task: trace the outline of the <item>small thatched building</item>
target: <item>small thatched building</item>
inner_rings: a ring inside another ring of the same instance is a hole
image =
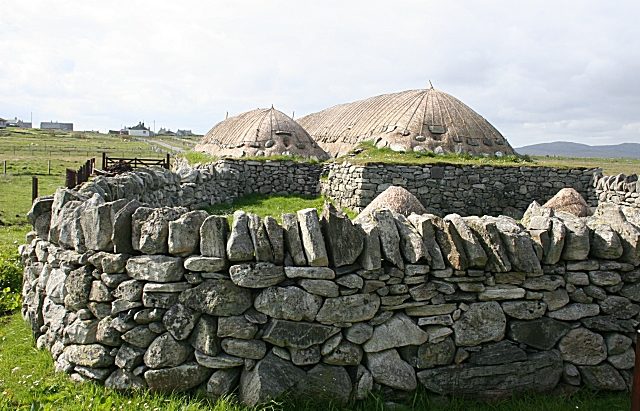
[[[255,109],[224,120],[213,127],[203,138],[200,144],[196,145],[195,150],[208,153],[215,156],[226,157],[289,155],[322,160],[329,158],[328,154],[322,149],[298,123],[288,116],[273,108],[267,109]]]
[[[389,147],[396,151],[433,151],[437,153],[448,152],[497,155],[514,154],[514,150],[500,133],[485,119],[455,97],[432,87],[428,89],[403,91],[398,93],[387,94],[336,106],[302,117],[298,121],[322,148],[335,157],[345,154],[363,141],[372,141],[379,147]]]

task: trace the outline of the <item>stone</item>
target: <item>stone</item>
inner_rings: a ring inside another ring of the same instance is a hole
[[[406,314],[413,316],[430,316],[450,314],[454,312],[457,308],[457,305],[451,303],[449,304],[433,304],[410,307],[405,309]]]
[[[487,256],[487,261],[484,267],[485,270],[498,273],[501,272],[509,272],[511,269],[511,264],[508,257],[506,249],[501,239],[500,234],[494,222],[482,219],[474,216],[475,217],[466,217],[463,219],[478,240],[482,246]]]
[[[380,297],[374,294],[353,294],[355,295],[344,296],[333,298],[326,298],[316,317],[316,321],[323,323],[338,323],[366,321],[372,319],[377,312],[380,306]]]
[[[98,322],[94,320],[80,320],[79,318],[65,328],[63,337],[65,344],[92,344],[97,342],[96,337]]]
[[[123,254],[121,253],[117,254],[103,253],[103,257],[101,263],[102,271],[107,274],[113,274],[125,272],[124,271],[127,261],[130,256],[127,254]]]
[[[266,344],[260,340],[251,340],[231,338],[224,338],[221,343],[222,350],[229,355],[238,357],[247,358],[258,360],[264,357],[267,351]]]
[[[605,224],[610,226],[618,235],[622,244],[623,252],[620,261],[625,263],[629,263],[637,266],[640,262],[640,228],[628,221],[620,206],[610,203],[604,202],[600,202],[592,217],[589,220],[590,224]]]
[[[210,356],[202,353],[198,351],[195,351],[195,358],[198,364],[208,368],[217,369],[226,369],[235,368],[244,365],[244,359],[237,357],[231,356],[224,353],[219,354],[214,356]]]
[[[509,324],[509,338],[537,349],[542,350],[551,350],[555,345],[570,329],[570,325],[565,323],[548,318],[544,317],[528,321],[514,321]]]
[[[240,315],[250,307],[253,303],[250,290],[245,288],[241,288],[237,286],[232,282],[228,280],[206,280],[201,284],[185,291],[180,294],[180,302],[186,306],[199,312],[215,316],[221,316]]]
[[[429,256],[426,247],[420,234],[416,228],[408,221],[406,217],[400,214],[394,214],[394,218],[398,232],[400,236],[400,247],[401,253],[406,261],[412,264],[415,264],[422,260],[427,260]]]
[[[161,283],[182,281],[184,274],[182,259],[178,258],[161,255],[150,255],[148,256],[138,256],[132,257],[127,261],[126,270],[130,277],[137,280],[159,282]]]
[[[353,388],[354,392],[355,399],[359,400],[363,400],[368,397],[373,388],[373,378],[370,372],[362,365],[358,365],[356,373],[355,387]]]
[[[453,339],[448,337],[441,341],[436,343],[428,342],[419,346],[417,350],[416,359],[414,366],[421,369],[430,368],[443,365],[448,365],[453,362],[456,349]]]
[[[157,336],[156,332],[151,331],[149,327],[145,325],[141,325],[133,328],[123,333],[121,337],[122,340],[134,346],[141,348],[145,348],[149,346],[154,340]]]
[[[365,233],[361,226],[353,223],[345,214],[337,210],[331,202],[325,202],[323,207],[321,225],[324,238],[326,242],[326,248],[330,262],[332,267],[340,267],[352,264],[357,260],[363,249]]]
[[[121,369],[116,369],[105,381],[105,387],[108,389],[112,389],[118,391],[136,391],[144,389],[146,387],[146,383],[143,378],[139,377],[135,375],[130,371]]]
[[[287,266],[283,268],[287,278],[294,278],[321,279],[330,280],[336,278],[335,271],[330,268],[326,267],[295,267]]]
[[[295,365],[300,366],[313,365],[319,363],[321,359],[320,349],[318,345],[315,345],[305,349],[289,348],[290,353],[289,358]]]
[[[133,236],[132,231],[132,216],[142,204],[136,200],[131,200],[116,212],[112,218],[112,236],[111,240],[115,254],[116,253],[132,254],[135,250],[132,243]],[[136,246],[139,244],[139,237]],[[151,210],[145,208],[145,210]]]
[[[570,303],[570,298],[565,288],[559,288],[552,291],[548,291],[543,293],[543,300],[546,304],[549,311],[554,311],[559,309],[565,306]]]
[[[600,311],[600,307],[596,304],[590,304],[572,303],[558,310],[550,312],[547,315],[552,318],[565,321],[573,321],[588,317],[594,316],[598,315]]]
[[[266,230],[269,241],[273,254],[273,259],[274,263],[279,265],[283,264],[285,254],[284,231],[283,227],[278,224],[275,218],[268,216],[264,218],[263,223]]]
[[[206,388],[207,393],[217,398],[229,395],[235,390],[240,380],[241,370],[238,368],[233,368],[229,369],[221,369],[214,372],[208,380]]]
[[[632,303],[629,299],[621,296],[608,296],[604,300],[600,302],[600,306],[603,313],[608,314],[621,319],[629,319],[637,315],[640,311],[640,306]]]
[[[276,285],[286,279],[283,266],[277,266],[268,262],[257,262],[259,263],[254,263],[234,265],[230,267],[229,271],[232,281],[239,286],[247,288],[264,288]]]
[[[110,289],[101,281],[97,280],[92,282],[91,289],[89,295],[89,300],[99,302],[109,302],[113,300]]]
[[[621,334],[616,333],[612,333],[605,336],[605,340],[607,348],[608,355],[612,356],[621,354],[631,347],[632,342],[631,338]]]
[[[417,373],[417,377],[426,389],[437,394],[473,395],[494,398],[499,395],[508,396],[518,393],[534,391],[545,392],[551,391],[558,383],[563,373],[563,363],[557,352],[550,351],[531,354],[527,360],[499,365],[481,365],[467,364],[455,365],[424,370]]]
[[[162,319],[162,322],[167,331],[177,340],[186,340],[190,335],[200,315],[200,314],[181,304],[176,304],[169,308],[164,315]]]
[[[81,223],[85,246],[90,250],[97,250],[112,251],[113,245],[111,241],[112,235],[112,207],[115,203],[106,203],[99,195],[96,194],[86,203],[83,211],[80,216],[80,222]],[[117,207],[124,205],[117,202]]]
[[[612,286],[622,283],[621,275],[615,272],[605,271],[589,271],[589,278],[591,283],[597,286],[601,286],[605,287],[608,286]]]
[[[248,214],[249,223],[248,224],[252,242],[254,246],[255,261],[273,262],[274,261],[272,248],[271,247],[266,229],[260,217],[254,214]]]
[[[573,188],[567,187],[560,190],[541,207],[552,209],[555,213],[562,212],[567,213],[577,217],[587,217],[590,213],[588,205],[580,193]]]
[[[122,344],[121,336],[121,332],[116,329],[112,324],[114,319],[110,316],[106,316],[97,323],[97,327],[95,337],[96,337],[96,341],[104,345],[111,346],[118,346]]]
[[[522,320],[530,320],[542,317],[547,309],[547,304],[539,301],[506,301],[501,304],[504,313],[511,317]]]
[[[308,265],[313,267],[318,266],[327,266],[329,263],[328,256],[323,236],[317,211],[314,207],[297,211],[297,216],[300,229],[301,237],[304,250]]]
[[[438,220],[438,217],[431,215],[426,215],[412,214],[407,217],[410,223],[415,227],[422,238],[427,254],[427,261],[432,268],[438,270],[444,269],[445,267],[444,259],[440,248],[436,240],[434,220]]]
[[[303,279],[299,280],[298,284],[309,293],[317,295],[324,297],[339,297],[339,286],[331,280],[327,280]]]
[[[190,341],[195,350],[209,356],[216,356],[220,351],[220,343],[217,334],[218,325],[215,317],[213,317],[206,315],[201,315],[193,330]],[[224,319],[228,317],[220,317]]]
[[[344,335],[347,340],[355,344],[361,345],[370,339],[373,335],[374,327],[369,324],[365,323],[357,323],[352,326],[348,328],[344,331]]]
[[[144,364],[153,369],[168,367],[175,367],[185,362],[193,352],[193,348],[187,343],[183,341],[179,341],[173,338],[170,333],[164,333],[156,338],[149,346],[144,355]]]
[[[454,321],[451,315],[436,315],[438,316],[422,317],[418,319],[418,326],[431,325],[440,325],[449,326],[453,325]]]
[[[563,214],[558,215],[562,220],[566,228],[566,234],[564,248],[562,255],[563,260],[585,260],[589,254],[590,248],[590,235],[588,227],[584,221],[569,214],[561,213]]]
[[[203,210],[194,210],[186,213],[174,220],[169,222],[168,229],[168,252],[173,255],[185,257],[199,252],[200,236],[200,229],[204,221],[208,216],[207,212]]]
[[[637,322],[633,320],[618,319],[614,316],[609,315],[607,316],[597,316],[581,319],[581,323],[586,327],[592,330],[600,332],[620,332],[631,333],[636,332]]]
[[[455,229],[462,242],[467,259],[468,266],[472,268],[484,268],[487,262],[487,256],[481,244],[472,231],[459,214],[449,214],[444,219],[445,222],[450,222],[452,225],[451,230]]]
[[[128,280],[120,283],[117,287],[113,294],[115,298],[128,301],[140,301],[142,297],[144,282],[136,280]]]
[[[86,265],[70,272],[64,280],[64,304],[67,309],[72,311],[76,311],[86,307],[89,300],[89,295],[92,286],[93,278],[91,271]]]
[[[392,388],[404,391],[412,391],[416,389],[417,385],[416,374],[413,367],[402,359],[395,348],[386,351],[366,353],[366,365],[372,375],[375,382]]]
[[[184,259],[184,267],[186,270],[198,272],[217,272],[221,271],[225,269],[227,264],[225,258],[213,257],[196,256],[192,256]]]
[[[200,227],[199,236],[200,234],[200,242],[199,246],[201,255],[205,257],[211,257],[226,260],[226,241],[229,234],[229,226],[226,217],[222,216],[211,215],[206,218]]]
[[[360,265],[366,270],[376,270],[381,268],[382,255],[379,228],[371,221],[361,222],[361,226],[364,233],[363,244],[363,248],[359,260]]]
[[[494,222],[500,234],[501,240],[505,247],[513,271],[518,271],[526,273],[530,276],[542,275],[542,270],[538,256],[535,250],[534,243],[530,236],[514,219],[505,216],[495,217],[483,216],[483,220]]]
[[[356,274],[347,274],[339,277],[335,280],[338,285],[348,288],[353,289],[361,289],[364,285],[364,281],[361,277]]]
[[[145,284],[143,288],[143,293],[180,293],[191,288],[192,287],[189,283],[185,282],[167,283],[150,283]]]
[[[143,358],[146,351],[144,348],[140,348],[136,347],[126,344],[122,344],[118,350],[117,354],[115,358],[115,364],[117,367],[131,371],[135,368],[143,363]]]
[[[565,280],[563,276],[555,275],[542,275],[544,276],[537,277],[527,278],[523,284],[523,287],[529,290],[541,290],[552,291],[564,286],[565,286]]]
[[[620,295],[621,295],[635,302],[640,302],[640,283],[634,283],[632,284],[628,284],[623,287],[620,291]]]
[[[623,253],[622,243],[618,234],[608,225],[597,225],[593,227],[592,226],[590,255],[596,258],[608,259],[615,260],[621,257]]]
[[[526,291],[522,288],[512,285],[499,285],[497,286],[487,286],[483,291],[479,292],[478,297],[479,301],[511,300],[524,298]]]
[[[298,221],[296,214],[291,213],[282,214],[282,225],[284,232],[285,247],[293,261],[294,265],[299,266],[303,266],[307,264],[299,228]]]
[[[493,302],[474,303],[470,305],[468,310],[464,313],[460,319],[454,323],[453,327],[456,345],[461,346],[472,346],[477,345],[483,342],[498,341],[504,337],[506,325],[506,318],[499,303],[492,301]]]
[[[438,226],[435,232],[437,242],[443,255],[451,267],[455,270],[461,271],[468,269],[468,262],[463,242],[454,225],[451,221],[446,221],[441,219],[436,221]]]
[[[472,352],[468,360],[470,364],[485,365],[496,365],[527,360],[527,355],[525,351],[518,347],[515,343],[506,340],[495,343],[482,346],[480,350],[476,352]]]
[[[144,207],[139,207],[132,216],[132,243],[135,250],[145,254],[168,254],[168,246],[169,222],[179,218],[183,209],[176,209],[164,207],[160,208],[155,208],[150,211]]]
[[[363,344],[363,348],[367,353],[372,352],[378,352],[392,348],[396,348],[408,345],[420,345],[424,343],[429,339],[428,334],[419,327],[407,316],[401,313],[397,313],[384,323],[375,327],[371,338]]]
[[[98,368],[110,367],[114,362],[114,357],[110,355],[110,349],[107,348],[99,344],[90,344],[86,345],[69,345],[64,348],[64,352],[63,354],[70,363],[80,366]]]
[[[242,339],[253,339],[256,335],[258,331],[258,326],[250,322],[243,316],[231,316],[227,317],[219,317],[218,322],[217,337],[230,337]]]
[[[264,290],[255,298],[254,303],[256,310],[274,318],[297,321],[314,321],[322,303],[322,298],[318,296],[311,294],[295,286],[288,287],[271,287]]]
[[[321,344],[334,335],[341,331],[339,328],[315,323],[310,323],[272,319],[268,324],[264,331],[263,340],[276,346],[303,349],[316,345]]]
[[[382,254],[383,258],[390,262],[400,269],[404,268],[404,262],[400,249],[400,236],[392,212],[386,209],[373,211],[372,216],[373,220],[377,223],[381,246]]]
[[[584,366],[578,367],[583,380],[586,386],[595,390],[618,391],[627,390],[627,385],[617,370],[609,364],[605,364],[593,366]]]
[[[630,369],[634,367],[635,361],[635,354],[634,349],[630,348],[620,354],[613,355],[609,355],[608,360],[614,367],[620,370]]]
[[[296,386],[297,395],[303,398],[311,398],[338,404],[346,404],[349,402],[352,390],[352,383],[348,373],[343,367],[319,364],[307,372],[306,377]]]
[[[235,262],[249,261],[253,260],[254,252],[254,246],[251,237],[249,227],[249,217],[243,210],[236,210],[233,215],[233,220],[231,232],[227,244],[226,249],[227,255],[230,261]]]
[[[243,370],[240,381],[239,397],[244,404],[252,407],[257,405],[282,396],[293,389],[298,383],[306,378],[305,372],[291,363],[269,353],[261,360],[256,365],[252,370]]]
[[[201,384],[208,379],[211,374],[211,370],[196,363],[190,362],[173,368],[153,369],[145,372],[144,377],[148,387],[151,392],[159,392],[170,393],[187,391]]]
[[[560,340],[558,347],[562,355],[563,359],[577,365],[595,365],[600,363],[606,359],[607,355],[607,351],[604,339],[601,335],[593,332],[585,328],[578,328],[570,331]]]

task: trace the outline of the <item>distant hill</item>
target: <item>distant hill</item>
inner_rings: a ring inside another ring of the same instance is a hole
[[[550,142],[530,145],[514,149],[520,154],[537,155],[543,156],[547,155],[552,156],[575,157],[612,158],[640,158],[640,143],[623,143],[615,145],[602,145],[592,146],[584,144],[569,142]]]

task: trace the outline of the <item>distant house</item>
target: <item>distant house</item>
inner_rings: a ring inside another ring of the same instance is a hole
[[[191,130],[182,130],[178,129],[176,133],[177,136],[181,137],[192,136],[194,135]]]
[[[32,128],[32,123],[30,122],[24,122],[16,117],[13,119],[5,120],[6,127],[28,128]]]
[[[50,121],[52,122],[41,122],[40,125],[40,129],[47,130],[54,130],[73,131],[73,123],[64,123],[56,122]]]
[[[128,127],[125,129],[128,135],[133,136],[139,136],[148,137],[152,135],[153,135],[153,133],[149,128],[145,126],[143,122],[139,122],[138,125],[132,127]]]
[[[156,133],[159,135],[172,136],[176,136],[176,133],[170,130],[171,129],[160,128],[158,132]]]
[[[2,129],[6,128],[7,122],[5,119],[1,118],[0,119],[0,129]]]

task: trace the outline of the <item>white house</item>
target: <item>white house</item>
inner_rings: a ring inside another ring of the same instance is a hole
[[[137,136],[148,137],[152,135],[153,135],[153,133],[149,128],[145,127],[144,123],[139,121],[138,125],[131,127],[127,127],[126,130],[128,135],[133,136]]]

